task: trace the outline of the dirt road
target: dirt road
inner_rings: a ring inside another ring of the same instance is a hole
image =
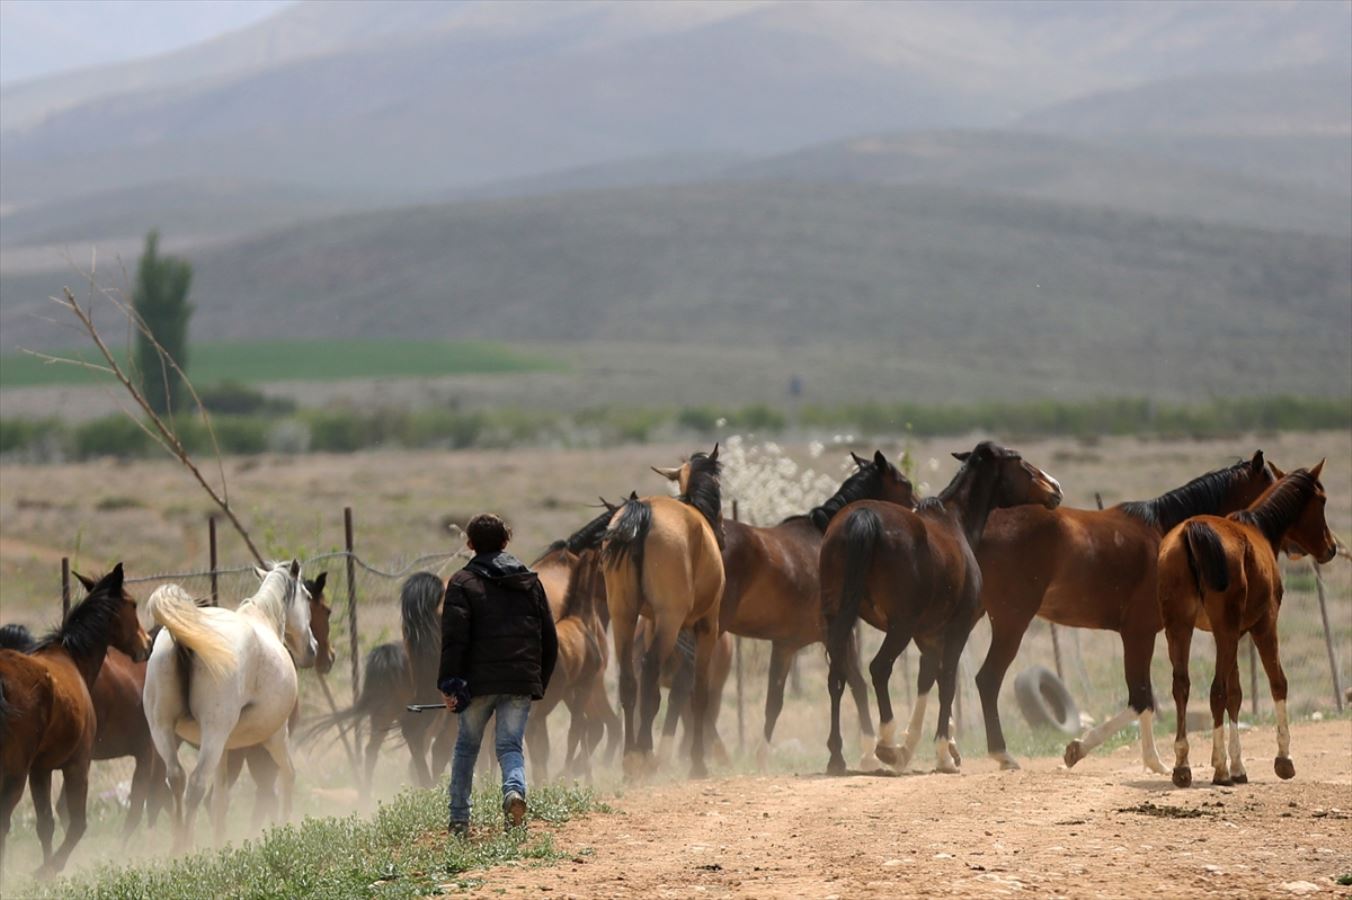
[[[1209,784],[1209,740],[1195,734],[1191,753],[1197,788],[1174,791],[1167,777],[1142,774],[1136,747],[1090,758],[1069,772],[1055,759],[1026,760],[1022,772],[1001,773],[985,758],[968,758],[963,775],[737,777],[629,789],[609,802],[616,810],[559,827],[554,842],[573,858],[548,867],[504,866],[471,876],[482,883],[468,889],[475,896],[626,897],[894,897],[926,894],[963,897],[1352,896],[1352,886],[1339,886],[1335,879],[1352,871],[1352,723],[1345,720],[1295,725],[1292,747],[1297,779],[1280,783],[1271,770],[1276,741],[1271,727],[1245,732],[1244,750],[1250,785],[1216,789]]]

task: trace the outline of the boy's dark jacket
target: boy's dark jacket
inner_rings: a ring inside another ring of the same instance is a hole
[[[480,554],[450,579],[443,604],[442,647],[438,684],[444,691],[453,678],[465,681],[472,696],[495,694],[528,695],[537,700],[543,697],[557,659],[557,639],[552,615],[539,577],[509,553]]]

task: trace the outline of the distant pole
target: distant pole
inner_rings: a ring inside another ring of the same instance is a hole
[[[354,705],[359,694],[359,658],[356,603],[354,535],[352,511],[351,507],[344,507],[344,523],[348,604],[348,616],[351,676],[351,687]]]
[[[744,725],[745,717],[744,708],[743,657],[742,636],[735,636],[735,675],[738,733],[738,744],[739,752],[744,751]],[[732,517],[734,521],[739,521],[739,504],[735,498],[732,502]]]
[[[61,590],[62,602],[62,620],[64,621],[69,612],[71,598],[70,577],[70,562],[68,557],[63,557],[61,569],[62,591]]]
[[[219,606],[217,524],[215,515],[210,515],[208,519],[209,543],[210,593],[212,606]]]
[[[1344,710],[1343,695],[1338,668],[1337,657],[1334,649],[1326,606],[1326,595],[1320,565],[1312,560],[1311,564],[1314,572],[1325,641],[1334,693],[1336,708],[1340,713]]]

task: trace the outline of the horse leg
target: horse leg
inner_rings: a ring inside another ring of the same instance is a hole
[[[238,721],[239,710],[235,709],[210,718],[199,717],[201,740],[197,762],[188,780],[184,806],[184,832],[181,838],[182,845],[176,851],[192,846],[196,814],[210,784],[218,781],[217,772],[221,767],[225,743]],[[228,789],[217,790],[219,796],[213,799],[213,815],[215,814],[216,804],[220,805],[222,818],[228,803]]]
[[[1164,608],[1165,616],[1165,631],[1172,671],[1172,691],[1176,709],[1175,765],[1172,775],[1172,781],[1177,787],[1186,788],[1192,784],[1187,733],[1186,710],[1190,687],[1188,668],[1191,641],[1194,629],[1194,619],[1180,615],[1172,617],[1167,604]]]
[[[55,827],[51,798],[51,788],[52,770],[34,768],[29,771],[29,785],[36,816],[36,831],[42,850],[43,863],[39,871],[40,875],[50,874],[56,870],[50,867],[52,856],[52,844]]]
[[[86,758],[63,769],[63,790],[67,796],[69,821],[61,844],[43,868],[46,873],[53,874],[60,872],[64,867],[72,851],[86,830],[87,824],[87,803],[89,760]],[[47,774],[47,790],[50,791],[50,770]]]
[[[434,780],[427,765],[428,731],[427,714],[406,713],[401,720],[401,730],[410,753],[410,771],[416,785],[423,788],[432,787]]]
[[[920,740],[929,694],[934,686],[939,674],[942,650],[933,649],[927,652],[922,648],[917,680],[917,692],[903,744],[898,755],[898,759],[894,766],[897,770],[904,770],[908,765]],[[880,722],[880,741],[891,736]]]
[[[999,714],[998,701],[1000,690],[1009,667],[1017,655],[1022,641],[1033,616],[1008,614],[1001,617],[991,616],[991,644],[986,657],[975,678],[980,699],[987,736],[988,755],[999,763],[1001,770],[1018,770],[1020,766],[1007,749]]]
[[[847,654],[845,664],[845,677],[853,699],[859,723],[861,756],[859,767],[861,771],[871,771],[881,768],[881,762],[871,748],[876,742],[869,708],[868,689],[861,670],[860,651],[857,631],[847,644]],[[791,657],[788,668],[791,675],[795,670],[793,666],[795,659]]]
[[[226,817],[228,809],[228,800],[232,785],[229,767],[224,760],[217,767],[214,774],[211,794],[208,800],[209,816],[212,828],[214,845],[219,847],[225,845]],[[228,757],[230,753],[223,754]]]
[[[1290,734],[1287,710],[1287,680],[1279,658],[1278,638],[1275,617],[1268,614],[1250,631],[1269,681],[1275,708],[1277,728],[1278,754],[1274,762],[1274,771],[1283,781],[1295,776],[1295,768],[1290,756]]]
[[[909,761],[909,753],[904,758],[900,756],[895,741],[896,724],[888,685],[895,661],[911,640],[911,630],[909,624],[892,619],[879,650],[870,663],[869,667],[879,711],[879,733],[875,753],[879,760],[892,766],[899,771],[903,771]]]
[[[160,812],[171,805],[171,796],[166,774],[165,764],[152,745],[148,752],[150,773],[146,807],[147,828],[153,829],[156,825]]]
[[[692,705],[693,737],[691,751],[691,778],[705,778],[708,773],[705,757],[706,751],[706,732],[710,703],[710,678],[714,653],[718,640],[717,616],[700,621],[695,625],[696,651],[693,701]]]
[[[1122,632],[1125,677],[1128,689],[1128,704],[1121,712],[1085,733],[1081,738],[1072,741],[1067,745],[1063,758],[1067,767],[1072,767],[1110,737],[1128,725],[1133,718],[1140,719],[1142,724],[1142,753],[1144,765],[1161,775],[1165,771],[1153,743],[1153,717],[1154,701],[1149,676],[1149,670],[1155,636],[1152,630]]]
[[[0,884],[3,884],[4,872],[4,854],[7,837],[11,827],[13,812],[22,797],[25,780],[24,776],[0,776]]]
[[[1210,703],[1213,720],[1213,746],[1212,750],[1213,784],[1230,787],[1233,783],[1227,763],[1224,725],[1227,706],[1227,690],[1232,671],[1237,665],[1237,654],[1238,634],[1213,620],[1214,634],[1216,645],[1216,665],[1210,695]]]
[[[827,775],[844,775],[848,770],[842,753],[842,740],[840,726],[840,707],[847,680],[846,673],[846,662],[848,650],[843,641],[837,641],[832,638],[832,624],[829,620],[826,626],[827,638],[825,643],[827,651],[828,665],[828,689],[831,705],[831,725],[827,745],[830,756],[827,768]]]
[[[288,728],[284,723],[281,728],[260,745],[268,754],[281,776],[281,815],[278,823],[287,823],[291,818],[295,778],[295,770],[290,756],[288,742]]]
[[[638,771],[638,745],[635,727],[635,717],[638,687],[634,669],[633,645],[636,622],[632,617],[619,615],[616,609],[616,615],[612,618],[613,638],[616,660],[619,670],[619,694],[623,717],[623,768],[626,776],[636,775]]]
[[[1243,697],[1239,668],[1236,654],[1236,659],[1230,670],[1227,687],[1227,710],[1229,718],[1229,764],[1231,780],[1236,784],[1245,784],[1248,780],[1242,757],[1240,738],[1238,726]]]
[[[138,826],[146,805],[151,783],[154,753],[152,748],[142,747],[135,756],[135,766],[130,790],[128,811],[122,833],[122,845],[125,847],[132,834]]]
[[[276,790],[277,768],[267,751],[260,746],[254,746],[242,752],[256,786],[255,801],[253,810],[251,826],[254,831],[258,830],[264,822],[275,818],[277,794]],[[232,751],[231,755],[232,759],[240,751]]]
[[[364,751],[364,779],[362,785],[363,799],[370,799],[373,787],[374,771],[378,758],[380,749],[389,730],[394,726],[397,717],[382,715],[378,718],[376,714],[371,714],[370,731]]]
[[[550,746],[546,713],[532,716],[528,718],[525,740],[527,751],[530,757],[533,781],[538,784],[548,783],[548,765],[550,753]]]
[[[434,732],[431,748],[431,768],[430,773],[434,783],[447,768],[451,759],[458,730],[456,726],[457,720],[448,713],[437,712],[438,721],[434,722],[432,727]]]
[[[970,630],[971,615],[960,615],[955,617],[945,636],[940,665],[939,690],[939,715],[935,737],[936,759],[936,771],[953,774],[958,772],[961,760],[957,753],[953,735],[952,710],[961,658]]]
[[[643,658],[639,702],[639,728],[637,738],[637,751],[651,758],[653,751],[653,726],[660,704],[660,676],[662,668],[672,654],[681,628],[680,617],[667,612],[659,615],[654,621],[651,641]]]

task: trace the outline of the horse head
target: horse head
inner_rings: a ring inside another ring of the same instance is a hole
[[[330,622],[332,610],[326,601],[325,592],[327,572],[321,572],[316,579],[304,579],[303,584],[309,596],[310,629],[316,641],[317,649],[316,671],[320,674],[326,674],[332,669],[336,656],[330,638]]]
[[[311,627],[311,596],[301,575],[301,564],[293,558],[289,563],[281,562],[274,564],[270,570],[255,566],[255,573],[265,582],[274,574],[280,574],[285,581],[280,596],[281,635],[298,668],[310,668],[315,666],[318,654],[318,643]]]
[[[1040,505],[1048,509],[1055,509],[1062,501],[1062,489],[1056,479],[1025,460],[1018,452],[1003,447],[991,441],[984,441],[971,451],[952,453],[953,457],[966,465],[993,467],[996,475],[995,507],[1006,507],[1025,505]]]
[[[107,594],[120,597],[122,601],[112,622],[109,645],[116,648],[136,661],[142,661],[148,657],[151,649],[151,639],[141,625],[137,611],[137,601],[125,591],[123,566],[120,561],[109,573],[98,579],[91,579],[77,572],[73,573],[85,588],[91,597],[97,594]]]

